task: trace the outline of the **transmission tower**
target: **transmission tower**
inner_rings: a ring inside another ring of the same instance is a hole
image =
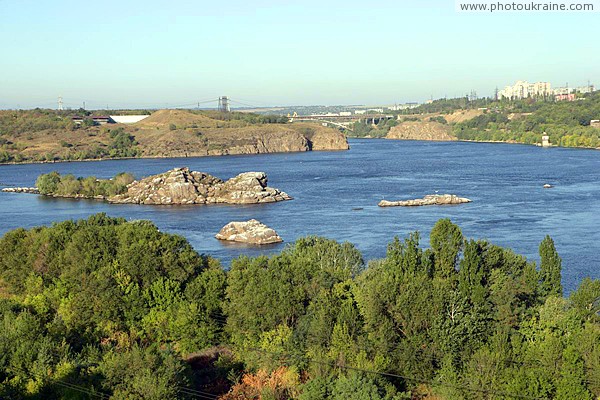
[[[218,100],[218,110],[221,112],[230,112],[229,100],[227,96],[220,96]]]
[[[58,110],[61,111],[63,110],[63,101],[62,96],[59,96],[58,99]]]

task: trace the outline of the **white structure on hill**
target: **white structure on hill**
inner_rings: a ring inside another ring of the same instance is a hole
[[[507,86],[502,90],[498,92],[498,99],[506,98],[509,99],[522,99],[532,97],[546,97],[553,94],[550,83],[548,82],[542,82],[530,83],[526,81],[518,81],[512,86]]]
[[[126,115],[116,116],[110,115],[110,119],[116,123],[119,123],[130,124],[138,122],[148,117],[150,115]]]

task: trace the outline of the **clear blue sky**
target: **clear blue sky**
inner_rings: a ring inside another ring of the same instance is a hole
[[[100,2],[29,0],[0,0],[0,107],[54,106],[58,95],[62,95],[67,105],[77,105],[86,100],[88,107],[148,106],[171,106],[210,99],[223,95],[257,105],[358,104],[375,104],[425,100],[430,97],[459,96],[473,89],[481,95],[491,95],[496,86],[502,87],[518,79],[533,81],[549,81],[554,85],[583,85],[588,79],[600,86],[599,13],[575,14],[456,14],[453,0],[312,1],[260,0],[169,1],[109,0]]]

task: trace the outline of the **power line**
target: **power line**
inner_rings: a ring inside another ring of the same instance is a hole
[[[556,367],[553,365],[545,364],[539,360],[529,362],[521,360],[516,360],[511,358],[507,358],[500,361],[523,367],[539,367],[543,368]],[[420,357],[428,360],[432,362],[436,362],[440,364],[444,361],[440,358],[435,356],[434,354],[429,353],[413,354],[413,357]],[[398,343],[386,348],[387,351],[397,351],[412,350],[410,349],[402,348],[402,343]],[[222,314],[218,315],[211,315],[210,317],[223,324],[227,324],[227,316]],[[353,346],[357,349],[367,351],[367,352],[376,351],[375,346],[369,348],[358,346]],[[584,363],[583,369],[587,371],[595,371],[595,368],[587,366]],[[584,382],[591,384],[600,385],[600,382],[588,380]],[[315,360],[309,360],[310,363]],[[260,348],[255,350],[260,351]]]
[[[98,397],[101,399],[108,399],[111,397],[107,394],[105,394],[101,392],[97,392],[89,389],[87,387],[68,382],[59,380],[55,381],[54,382],[54,383],[65,388],[66,388],[84,393],[89,394],[87,395]]]
[[[288,353],[277,353],[255,348],[251,348],[247,350],[261,352],[269,354],[294,358],[304,358],[307,362],[331,366],[331,367],[345,369],[354,371],[407,380],[430,385],[438,385],[456,389],[488,394],[494,394],[502,396],[523,399],[540,400],[544,398],[524,395],[512,394],[492,389],[476,388],[472,388],[458,385],[442,381],[435,381],[409,376],[371,370],[321,361],[308,359],[304,356],[295,355]]]
[[[260,108],[260,107],[255,105],[249,104],[242,102],[230,99],[229,100],[230,102],[242,105],[247,107],[254,108]]]
[[[179,391],[185,394],[197,397],[204,399],[214,400],[218,398],[220,396],[210,393],[196,390],[185,387],[178,387]]]
[[[216,395],[211,393],[205,392],[198,390],[191,389],[184,386],[179,386],[177,387],[181,393],[196,397],[198,397],[202,399],[214,400],[220,397]]]

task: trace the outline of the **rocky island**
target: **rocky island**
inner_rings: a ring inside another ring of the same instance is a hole
[[[203,172],[193,171],[186,167],[173,169],[161,174],[149,176],[140,180],[134,180],[131,175],[123,173],[109,179],[98,179],[94,177],[76,178],[72,175],[62,176],[55,172],[42,175],[38,178],[36,183],[40,194],[56,197],[85,198],[103,200],[110,203],[127,204],[174,205],[197,204],[251,204],[275,202],[293,199],[287,193],[267,186],[267,175],[263,172],[244,172],[226,181]]]
[[[378,205],[381,207],[385,207],[402,206],[408,207],[415,206],[438,205],[450,205],[466,203],[472,202],[469,198],[465,198],[450,194],[443,194],[441,195],[435,194],[433,195],[427,195],[420,199],[416,199],[399,201],[393,201],[381,200]]]
[[[218,203],[235,204],[250,204],[276,202],[292,199],[287,193],[267,186],[267,175],[263,172],[250,172],[242,173],[226,181],[220,179],[203,172],[191,171],[187,168],[176,168],[162,174],[150,176],[139,181],[135,181],[128,185],[126,192],[106,198],[109,203],[158,204],[168,205],[173,204],[214,204]]]
[[[231,241],[260,245],[279,243],[283,241],[281,237],[272,229],[255,219],[252,219],[248,221],[233,221],[224,226],[215,237],[220,240]]]

